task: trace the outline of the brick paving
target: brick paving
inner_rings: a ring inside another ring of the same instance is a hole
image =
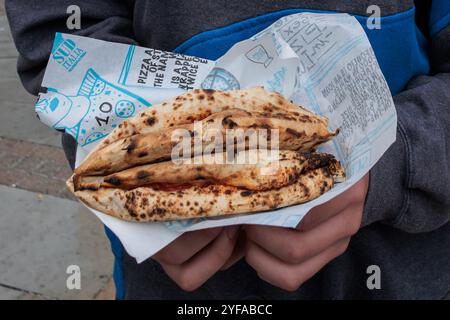
[[[40,193],[47,194],[68,199],[75,199],[67,189],[65,183],[66,179],[71,175],[71,171],[62,149],[56,147],[38,144],[30,142],[4,138],[0,138],[0,184],[6,185]]]

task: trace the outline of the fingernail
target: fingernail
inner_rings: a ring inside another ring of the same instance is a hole
[[[239,226],[232,226],[227,228],[226,233],[227,237],[231,240],[234,240],[237,236],[239,228]]]

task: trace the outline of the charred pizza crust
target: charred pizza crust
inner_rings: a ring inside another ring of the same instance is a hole
[[[282,188],[263,191],[253,191],[222,185],[211,185],[203,187],[195,186],[177,191],[171,191],[157,190],[150,187],[141,187],[130,190],[126,190],[115,188],[101,188],[95,191],[88,190],[74,191],[72,180],[69,179],[67,183],[70,190],[83,202],[90,207],[123,220],[138,222],[147,222],[177,220],[207,217],[224,216],[234,214],[260,212],[302,203],[315,199],[333,187],[333,175],[327,167],[310,170],[307,174],[299,176],[295,182]]]
[[[324,123],[325,127],[328,123],[327,118],[319,116],[291,102],[278,93],[266,91],[263,87],[254,87],[252,88],[239,90],[227,91],[196,89],[188,92],[177,97],[173,100],[154,105],[150,108],[146,109],[142,111],[132,118],[126,120],[110,133],[107,138],[100,143],[96,149],[100,149],[120,139],[135,135],[156,132],[179,125],[186,124],[201,120],[215,113],[221,112],[233,108],[238,108],[250,112],[267,112],[274,113],[279,111],[290,113],[294,116],[302,116],[302,115],[315,117]]]
[[[295,150],[304,151],[312,149],[336,136],[338,131],[330,132],[327,127],[318,117],[306,115],[300,116],[292,116],[284,112],[264,115],[260,112],[250,112],[235,108],[213,114],[202,120],[200,130],[193,124],[186,124],[160,131],[136,135],[118,140],[106,146],[91,153],[75,171],[76,175],[101,175],[115,172],[146,163],[153,163],[170,159],[172,150],[178,142],[172,139],[173,134],[179,132],[180,128],[187,131],[191,137],[191,143],[195,142],[195,137],[200,135],[201,151],[212,142],[207,136],[210,132],[222,135],[222,141],[226,141],[228,129],[236,130],[241,128],[243,133],[251,130],[257,135],[267,135],[270,144],[270,135],[273,130],[277,130],[279,139],[277,148],[281,150]],[[192,149],[191,154],[195,155],[196,151]]]

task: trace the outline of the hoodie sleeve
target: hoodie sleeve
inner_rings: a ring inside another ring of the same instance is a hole
[[[134,1],[124,0],[102,0],[92,1],[88,0],[76,1],[80,9],[81,30],[68,30],[66,23],[71,13],[67,13],[68,7],[74,3],[70,0],[6,0],[5,5],[7,15],[14,41],[19,54],[17,66],[19,75],[24,86],[30,93],[37,95],[51,49],[55,33],[57,32],[70,33],[110,41],[126,43],[135,43],[133,32],[133,24],[132,20]]]
[[[411,80],[405,90],[394,97],[398,118],[397,140],[388,150],[370,172],[370,183],[364,211],[363,226],[379,221],[408,232],[414,233],[431,231],[447,223],[450,219],[450,26],[443,26],[440,18],[441,27],[431,38],[430,54],[431,70],[430,75],[416,77]],[[437,27],[431,26],[431,30]]]

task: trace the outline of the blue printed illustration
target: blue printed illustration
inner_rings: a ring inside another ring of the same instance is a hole
[[[179,231],[190,227],[200,222],[207,220],[207,218],[192,218],[194,219],[177,220],[164,222],[165,225],[170,229],[175,231]]]
[[[51,55],[54,60],[70,72],[71,72],[86,54],[86,51],[76,45],[76,43],[71,39],[64,39],[61,33],[56,33],[54,41],[51,52]]]
[[[264,86],[270,91],[275,91],[279,93],[283,94],[283,84],[284,84],[287,72],[287,68],[286,67],[282,67],[282,68],[274,73],[273,79],[271,79],[267,81],[267,86]]]
[[[129,100],[119,100],[116,104],[114,109],[117,116],[121,118],[126,118],[130,117],[134,114],[135,110],[135,106],[133,102]]]
[[[127,78],[130,71],[131,65],[133,58],[135,52],[136,46],[132,45],[130,45],[125,59],[124,62],[119,78],[118,83],[122,85],[127,85]]]
[[[89,69],[86,73],[76,95],[67,95],[49,87],[47,92],[40,95],[39,101],[36,104],[35,108],[42,121],[56,129],[61,129],[70,134],[75,138],[80,145],[84,146],[103,138],[110,132],[124,119],[131,117],[137,112],[152,105],[142,98],[124,89],[110,83],[101,78],[94,70]]]
[[[224,69],[220,68],[213,68],[211,71],[202,83],[201,88],[205,89],[228,90],[235,90],[240,89],[240,84],[234,75],[228,71]]]
[[[266,69],[269,66],[273,60],[273,57],[270,57],[266,49],[260,44],[254,47],[245,54],[246,57],[251,61],[258,64],[263,64]]]

